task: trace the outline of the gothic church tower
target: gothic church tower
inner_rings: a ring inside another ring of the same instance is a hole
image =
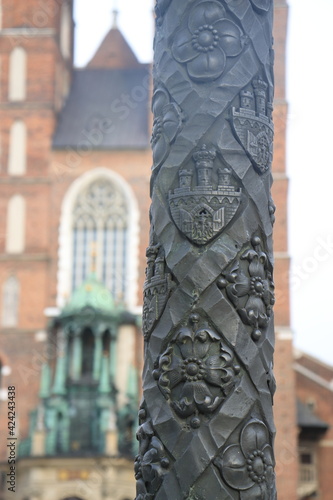
[[[50,150],[59,112],[70,88],[73,63],[73,0],[42,2],[38,0],[15,2],[11,0],[0,0],[0,57],[1,69],[0,92],[0,246],[1,343],[2,347],[1,362],[11,372],[10,376],[20,392],[20,415],[24,415],[36,401],[39,372],[43,357],[43,343],[38,341],[38,332],[44,328],[45,322],[44,309],[51,305],[48,300],[50,261],[50,248],[54,243],[50,215],[51,180],[49,176]],[[26,424],[22,420],[22,431],[26,430]],[[1,424],[1,440],[5,428]]]
[[[103,499],[122,500],[135,497],[131,458],[116,453],[112,467],[105,451],[108,445],[115,450],[111,432],[103,438],[92,434],[91,439],[99,453],[81,460],[77,441],[84,441],[82,435],[73,440],[74,448],[65,440],[66,420],[74,411],[65,412],[63,404],[77,382],[68,378],[70,362],[65,366],[62,350],[65,341],[74,348],[69,356],[79,373],[94,373],[94,367],[99,366],[100,374],[114,371],[111,381],[105,375],[99,388],[102,403],[104,391],[116,394],[119,406],[125,405],[128,386],[134,394],[133,373],[141,373],[142,334],[134,320],[141,304],[146,262],[145,253],[148,243],[149,184],[151,161],[150,139],[151,118],[150,111],[151,92],[150,67],[140,63],[114,23],[86,68],[76,69],[73,65],[73,0],[0,0],[0,370],[0,444],[7,439],[7,386],[15,386],[17,397],[17,429],[26,453],[25,479],[17,500],[78,500]],[[273,198],[277,207],[275,228],[276,342],[275,369],[278,385],[275,401],[275,418],[278,430],[276,448],[279,500],[295,500],[297,483],[297,432],[291,331],[290,326],[288,285],[289,259],[287,247],[286,209],[288,182],[285,170],[285,132],[287,113],[285,90],[285,46],[288,9],[285,0],[275,0],[275,69],[276,87],[274,107],[275,135]],[[107,289],[119,314],[117,331],[101,328],[87,330],[79,329],[75,338],[73,325],[59,326],[77,290],[95,290],[95,283],[86,282],[92,269],[91,246],[96,245],[95,275],[98,289]],[[62,466],[63,460],[60,452],[75,459],[70,472]],[[106,427],[112,431],[109,407],[101,404],[101,422],[109,410]],[[108,349],[101,349],[101,338],[93,332],[102,331],[110,340]],[[80,356],[80,349],[91,341],[93,357]],[[47,453],[53,462],[46,475],[42,473]],[[58,422],[44,420],[54,414],[63,415]],[[5,449],[1,447],[0,460],[7,467]],[[58,378],[51,383],[48,373],[53,370]],[[54,332],[61,339],[60,346],[52,340]],[[121,489],[119,482],[121,476],[129,489]],[[34,476],[28,471],[34,461]]]

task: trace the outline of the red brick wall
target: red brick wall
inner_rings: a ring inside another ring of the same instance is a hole
[[[27,436],[29,425],[29,412],[38,406],[38,394],[40,386],[40,373],[42,364],[48,360],[50,354],[45,351],[44,344],[35,341],[34,331],[22,330],[11,330],[9,329],[1,332],[1,342],[0,355],[5,364],[9,365],[12,370],[10,375],[3,377],[3,387],[15,386],[16,390],[16,426],[19,431],[20,436]],[[6,450],[3,445],[8,437],[7,425],[8,421],[7,414],[7,401],[0,401],[0,441],[2,445],[0,449],[0,461],[6,459]]]
[[[295,500],[297,496],[298,462],[295,393],[295,381],[293,369],[293,356],[292,337],[290,329],[289,269],[290,263],[288,252],[287,229],[287,211],[288,179],[286,175],[286,137],[287,105],[285,98],[285,58],[288,9],[285,1],[275,0],[274,42],[275,56],[275,86],[274,119],[275,130],[273,172],[274,182],[272,192],[273,199],[276,205],[276,222],[274,228],[274,239],[275,261],[274,279],[276,288],[275,322],[276,328],[275,373],[277,383],[277,391],[274,401],[274,412],[277,431],[275,446],[278,496],[279,500]]]
[[[38,28],[59,28],[60,10],[62,4],[65,0],[28,0],[24,1],[2,0],[3,16],[3,28],[31,27]]]
[[[15,271],[20,287],[19,320],[17,328],[1,329],[0,357],[3,365],[11,367],[11,373],[3,378],[3,387],[14,385],[17,391],[17,409],[19,429],[22,436],[26,436],[29,423],[28,416],[30,410],[36,407],[40,380],[40,367],[47,354],[43,354],[44,344],[35,340],[35,332],[45,329],[46,323],[44,308],[51,304],[50,299],[52,287],[50,283],[51,273],[50,249],[53,242],[51,234],[51,211],[50,198],[51,194],[49,172],[51,141],[55,125],[55,70],[57,66],[64,69],[66,65],[62,59],[58,45],[58,37],[53,34],[40,36],[39,28],[59,28],[59,2],[52,0],[30,0],[22,1],[2,0],[3,18],[2,28],[20,28],[27,26],[36,29],[36,36],[32,36],[22,29],[17,32],[4,33],[0,38],[0,55],[1,63],[0,86],[0,135],[1,139],[0,174],[0,312],[2,305],[2,287],[4,282],[11,273]],[[5,243],[7,208],[9,198],[19,192],[26,200],[26,238],[25,253],[18,255],[6,255],[5,250]],[[24,121],[27,128],[27,173],[21,177],[12,177],[7,174],[9,141],[9,131],[13,121],[18,119]],[[8,102],[8,77],[10,52],[17,46],[23,47],[27,55],[27,96],[24,102]],[[0,433],[7,432],[7,418],[6,403],[0,401]],[[0,458],[4,458],[5,451],[2,446]],[[59,81],[58,86],[63,84]]]
[[[297,394],[298,398],[305,404],[311,401],[314,405],[313,413],[329,425],[329,428],[319,441],[317,449],[318,453],[318,462],[319,500],[332,500],[332,475],[333,453],[333,391],[332,384],[330,390],[317,383],[317,382],[297,372],[296,378]],[[321,369],[327,374],[328,370],[325,366],[321,367],[319,363],[315,363],[310,360],[305,360],[302,357],[298,362],[303,366],[311,365],[315,374],[320,373]],[[333,381],[333,368],[330,371],[331,374],[330,381]]]

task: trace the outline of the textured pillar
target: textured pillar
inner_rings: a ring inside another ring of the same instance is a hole
[[[81,376],[82,366],[82,353],[83,355],[82,348],[82,332],[80,327],[76,327],[73,333],[73,354],[71,362],[72,362],[72,376],[73,380],[79,380]]]
[[[273,97],[272,0],[157,0],[153,107],[154,121],[152,144],[154,161],[151,185],[151,234],[144,294],[143,327],[145,339],[145,364],[143,378],[143,400],[139,415],[139,454],[136,459],[137,500],[276,499],[273,450],[274,428],[272,413],[272,399],[274,388],[272,365],[274,338],[273,320],[274,286],[272,276],[272,228],[275,208],[270,196],[273,129],[271,118]]]
[[[115,328],[112,328],[110,332],[111,333],[110,344],[109,361],[110,371],[110,375],[112,383],[116,382],[115,381],[117,369],[117,332]]]
[[[61,328],[58,333],[57,346],[57,356],[54,381],[52,393],[58,395],[62,395],[66,394],[66,381],[67,373],[66,375],[67,355],[67,337]]]
[[[93,372],[93,376],[94,380],[99,380],[99,379],[101,375],[101,368],[103,364],[102,360],[103,356],[103,333],[105,333],[101,330],[102,331],[97,331],[94,336],[95,342],[94,351]]]

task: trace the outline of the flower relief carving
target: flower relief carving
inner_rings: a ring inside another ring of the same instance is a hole
[[[176,333],[174,338],[157,362],[153,375],[158,382],[159,388],[178,416],[185,419],[189,418],[189,426],[195,429],[200,427],[202,418],[211,414],[217,409],[234,388],[239,378],[240,368],[236,362],[232,351],[221,339],[217,332],[208,326],[197,326],[200,319],[198,314],[192,312],[190,320],[193,326],[183,326]]]
[[[169,93],[163,88],[159,87],[154,92],[152,103],[152,109],[154,117],[151,142],[153,154],[153,163],[155,170],[164,162],[168,155],[170,150],[170,146],[174,141],[182,126],[182,112],[179,106],[175,102],[171,101]]]
[[[269,322],[275,300],[274,295],[274,285],[272,277],[271,268],[267,255],[261,250],[262,244],[260,237],[254,236],[251,241],[252,248],[244,251],[236,262],[234,262],[228,272],[222,274],[218,280],[217,285],[220,289],[225,291],[226,295],[235,307],[239,315],[244,323],[252,328],[251,334],[253,341],[258,341],[261,337]]]
[[[137,438],[139,442],[139,453],[136,457],[134,467],[136,482],[137,493],[136,500],[152,500],[162,483],[164,475],[169,471],[170,461],[166,454],[165,449],[162,443],[155,434],[150,419],[147,419],[147,413],[145,409],[141,407],[139,414],[139,419],[140,425],[137,432]]]
[[[258,499],[263,500],[275,500],[276,494],[274,483],[274,470],[275,462],[269,434],[267,427],[262,421],[256,419],[252,419],[244,426],[236,443],[226,447],[224,451],[214,460],[214,463],[219,470],[221,475],[227,484],[234,489],[240,491],[240,500],[246,500]]]
[[[197,82],[208,82],[214,80],[222,75],[226,67],[227,59],[238,56],[242,51],[247,39],[239,27],[232,21],[226,18],[226,10],[221,4],[214,1],[204,1],[192,7],[188,19],[188,24],[176,33],[172,46],[172,52],[175,59],[180,63],[186,64],[187,70],[190,77]]]

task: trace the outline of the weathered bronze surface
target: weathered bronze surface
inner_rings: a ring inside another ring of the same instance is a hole
[[[274,340],[273,316],[274,292],[272,257],[272,230],[275,208],[270,195],[273,136],[272,113],[273,91],[272,0],[157,0],[153,107],[154,119],[152,143],[154,161],[151,185],[151,233],[144,296],[143,327],[145,339],[145,364],[143,378],[143,400],[139,415],[139,454],[136,459],[137,500],[178,500],[257,499],[272,500],[276,499],[273,450],[274,428],[272,410],[274,387],[272,364]]]

